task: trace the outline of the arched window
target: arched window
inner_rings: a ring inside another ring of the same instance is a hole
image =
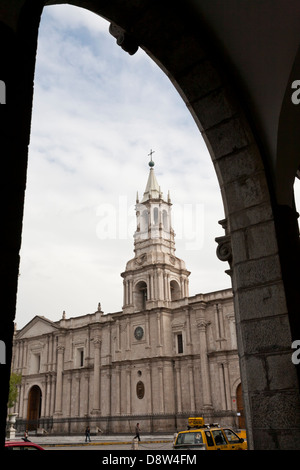
[[[148,212],[149,211],[145,210],[142,212],[141,219],[141,225],[140,230],[142,231],[146,231],[148,228]]]
[[[153,221],[155,225],[157,225],[159,221],[159,212],[157,207],[155,207],[153,211]]]
[[[134,305],[137,310],[145,310],[146,308],[147,294],[147,284],[143,281],[141,281],[136,284],[134,291]]]
[[[179,285],[176,280],[172,280],[170,283],[171,298],[172,302],[173,300],[177,300],[181,298],[181,290]]]
[[[163,210],[163,215],[162,213],[163,221],[163,227],[165,230],[169,230],[168,215],[166,210]]]

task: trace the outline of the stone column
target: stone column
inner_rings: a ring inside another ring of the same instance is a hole
[[[76,416],[80,416],[80,385],[81,377],[79,373],[78,372],[75,376],[75,397],[74,401],[75,405],[74,415]]]
[[[193,413],[195,410],[195,401],[194,384],[194,380],[193,365],[191,362],[188,366],[189,378],[190,397],[190,409]]]
[[[129,365],[126,370],[126,410],[127,414],[130,414],[131,412],[131,369]]]
[[[56,382],[55,403],[55,413],[61,413],[62,411],[62,391],[63,385],[62,381],[63,377],[63,366],[64,352],[64,348],[62,345],[58,345],[57,350],[57,363]]]
[[[116,366],[115,373],[116,382],[115,395],[115,406],[113,410],[113,413],[117,414],[115,415],[120,415],[121,413],[121,371],[120,366]]]
[[[158,379],[159,387],[159,412],[162,413],[164,412],[164,392],[163,373],[163,365],[159,365],[157,369],[158,369],[159,381]]]
[[[153,411],[152,396],[152,376],[151,378],[152,372],[151,367],[151,363],[148,363],[146,367],[146,373],[147,371],[146,378],[146,387],[147,407],[147,411],[149,415],[152,415]]]
[[[100,412],[100,371],[101,349],[101,341],[99,337],[94,338],[94,368],[93,389],[93,412]]]
[[[177,412],[180,413],[182,412],[182,403],[181,384],[181,380],[180,367],[181,363],[179,362],[178,364],[176,361],[175,365],[176,381],[176,385],[177,403]]]
[[[209,323],[204,320],[204,318],[200,318],[197,323],[199,331],[200,358],[201,370],[202,387],[203,387],[202,393],[203,401],[203,408],[212,408],[211,392],[210,377],[208,360],[207,353],[206,328]]]

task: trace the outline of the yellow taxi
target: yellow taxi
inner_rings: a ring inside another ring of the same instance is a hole
[[[227,427],[221,427],[217,424],[205,424],[203,416],[196,418],[188,418],[188,430],[179,432],[176,437],[173,447],[176,450],[190,449],[191,450],[247,450],[247,444],[246,440]]]

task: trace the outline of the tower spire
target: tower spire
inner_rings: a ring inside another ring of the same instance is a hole
[[[171,221],[171,202],[169,193],[165,200],[164,198],[154,172],[153,149],[147,156],[151,158],[148,164],[150,168],[147,184],[141,203],[137,195],[136,206],[137,227],[134,236],[134,258],[127,262],[125,271],[121,275],[124,280],[124,299],[123,310],[125,314],[160,307],[168,307],[172,301],[188,296],[188,277],[190,273],[186,269],[184,261],[175,256],[175,235]]]
[[[147,155],[150,156],[150,160],[148,164],[150,168],[150,171],[145,191],[141,202],[143,203],[151,199],[158,199],[162,197],[162,194],[160,190],[160,186],[158,184],[154,171],[154,166],[155,164],[152,158],[152,154],[156,152],[151,149],[149,154]]]

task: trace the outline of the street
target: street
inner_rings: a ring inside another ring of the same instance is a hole
[[[44,446],[45,450],[96,450],[100,451],[107,452],[118,450],[127,452],[132,450],[132,443],[124,444],[115,443],[106,445],[101,443],[97,444],[98,443],[90,443],[92,444],[76,445],[77,444],[71,445],[50,445]],[[145,443],[141,442],[139,445],[137,450],[141,450],[150,451],[148,450],[165,451],[172,450],[172,442],[166,443],[148,443],[150,442]]]

